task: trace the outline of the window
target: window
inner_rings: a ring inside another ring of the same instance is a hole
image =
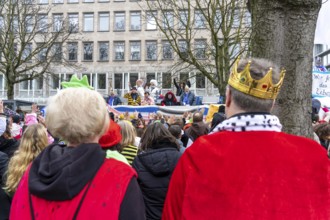
[[[114,42],[114,60],[124,60],[125,58],[125,42]]]
[[[117,89],[122,89],[123,87],[123,82],[122,84],[123,79],[123,75],[120,73],[115,73],[114,76],[114,88]]]
[[[109,12],[102,12],[100,13],[99,14],[99,31],[109,31]]]
[[[157,60],[157,41],[147,41],[146,44],[146,60]]]
[[[197,59],[205,59],[206,57],[206,40],[195,40],[195,55]]]
[[[109,43],[107,42],[99,42],[99,60],[102,61],[108,61],[109,59]]]
[[[214,24],[215,28],[220,28],[222,21],[221,11],[220,10],[216,10],[214,21]]]
[[[196,76],[196,88],[205,88],[205,84],[206,86],[205,81],[206,83],[205,79],[205,76],[200,73],[197,73]]]
[[[183,11],[179,11],[179,29],[185,29],[187,27],[188,21],[188,11],[186,10],[181,10]]]
[[[34,89],[37,90],[42,90],[43,88],[43,77],[42,76],[40,77],[35,79],[34,82]]]
[[[48,0],[39,0],[38,3],[41,4],[48,4]]]
[[[34,25],[34,17],[32,15],[28,15],[25,17],[26,25],[26,31],[27,33],[31,33],[33,31]]]
[[[20,83],[20,90],[27,90],[32,89],[32,80],[26,80]],[[30,77],[30,75],[27,76]]]
[[[47,48],[43,47],[43,45],[41,44],[37,44],[37,46],[39,49],[38,56],[38,60],[41,61],[46,61],[47,55]],[[42,47],[44,48],[41,48]]]
[[[150,11],[146,13],[146,29],[149,30],[156,30],[157,26],[156,20],[157,16],[157,12],[155,11]]]
[[[188,45],[186,40],[179,40],[178,44],[180,53],[183,58],[187,58],[188,56],[188,50],[187,52],[188,48]]]
[[[183,82],[187,82],[189,79],[189,73],[185,72],[180,72],[179,77],[180,75],[180,81]]]
[[[76,13],[72,14],[68,14],[68,23],[69,31],[72,32],[78,32],[79,25],[79,21],[78,14]]]
[[[94,14],[92,13],[86,13],[83,15],[84,25],[83,31],[89,32],[94,30]]]
[[[97,74],[97,88],[100,89],[106,89],[106,74],[102,73],[104,74],[101,73],[99,74]]]
[[[241,13],[240,9],[235,9],[233,12],[233,22],[232,27],[234,28],[238,28],[240,25],[241,21],[240,19]]]
[[[63,4],[63,0],[53,0],[53,3],[56,4]]]
[[[170,44],[171,43],[167,41],[163,41],[163,52],[162,50],[163,55],[163,59],[173,59],[173,49]]]
[[[32,52],[32,43],[28,43],[23,50],[22,54],[22,58],[23,60],[27,59],[27,61],[29,61],[32,59],[27,57],[29,57],[29,56]]]
[[[19,30],[19,25],[18,16],[14,15],[13,20],[13,22],[12,27],[14,32],[17,33]]]
[[[162,73],[162,88],[171,88],[171,84],[172,80],[171,73]]]
[[[62,59],[62,47],[61,43],[55,43],[52,48],[53,50],[53,60],[57,62],[60,62]]]
[[[131,85],[135,85],[137,80],[139,79],[138,73],[130,73],[129,76],[129,82]]]
[[[93,59],[93,43],[91,42],[85,42],[87,43],[83,43],[83,60],[86,61],[92,61]]]
[[[195,13],[195,28],[206,28],[206,20],[204,16],[202,11],[198,10],[196,10]]]
[[[58,32],[61,31],[63,24],[63,14],[54,14],[53,17],[53,30],[54,32]]]
[[[38,18],[37,23],[37,30],[40,32],[44,32],[44,33],[48,31],[48,18],[47,14],[39,14],[37,20]]]
[[[130,60],[140,60],[141,58],[141,42],[139,41],[131,41],[130,44]]]
[[[68,0],[68,3],[79,3],[79,0]]]
[[[164,12],[163,23],[163,28],[166,29],[170,29],[174,27],[174,16],[172,11],[166,11]]]
[[[130,30],[141,30],[141,12],[130,12]]]
[[[125,29],[125,13],[123,12],[115,12],[115,25],[114,29],[117,31],[124,31]]]
[[[95,1],[93,0],[85,0],[82,2],[87,3],[93,3]]]
[[[243,24],[247,27],[251,27],[251,23],[252,23],[251,19],[251,15],[249,11],[245,11],[243,17],[244,15],[243,20]]]
[[[59,83],[60,81],[59,74],[54,74],[52,75],[51,76],[51,88],[54,89],[58,89],[60,84]]]
[[[67,44],[68,48],[68,60],[71,61],[77,61],[78,47],[78,43],[76,42],[71,42]]]
[[[234,42],[234,38],[230,44],[229,51],[230,58],[232,59],[238,56],[240,52],[241,48],[240,49],[240,44],[238,43],[234,43],[233,40]]]

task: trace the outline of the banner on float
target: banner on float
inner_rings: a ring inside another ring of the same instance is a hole
[[[313,71],[312,77],[313,75],[312,84],[312,96],[315,97],[330,97],[330,72]]]

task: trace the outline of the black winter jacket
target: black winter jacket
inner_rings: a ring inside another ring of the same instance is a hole
[[[155,147],[145,152],[140,153],[133,162],[133,168],[137,171],[138,175],[138,182],[140,186],[144,199],[146,210],[146,218],[150,220],[157,220],[161,219],[163,207],[168,187],[172,173],[181,155],[178,149],[176,144],[168,143],[163,147],[161,149],[160,146]]]

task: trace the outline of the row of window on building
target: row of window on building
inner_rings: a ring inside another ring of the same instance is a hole
[[[135,85],[136,80],[140,78],[140,74],[138,73],[83,73],[82,76],[86,75],[88,79],[90,85],[94,87],[94,89],[107,93],[108,87],[115,89],[119,94],[128,89],[129,84],[131,85]],[[49,86],[49,90],[56,91],[57,89],[61,89],[61,82],[65,81],[69,81],[73,74],[74,73],[63,73],[61,74],[54,74],[49,77],[42,77],[32,80],[24,81],[19,84],[19,90],[22,91],[32,90],[37,91],[45,90],[45,86]],[[174,88],[173,81],[173,76],[171,73],[163,72],[154,73],[146,73],[146,82],[150,82],[150,80],[155,79],[159,82],[160,89],[166,89],[168,90]],[[178,74],[180,81],[185,82],[189,79],[192,83],[193,87],[197,89],[204,89],[206,85],[206,81],[205,76],[199,73],[196,74],[192,73],[183,72]],[[2,92],[5,88],[5,80],[4,76],[0,73],[0,89]],[[111,86],[107,80],[107,79],[113,78]]]
[[[159,59],[166,60],[174,60],[174,51],[170,41],[164,40],[160,43],[156,40],[148,40],[144,41],[112,41],[113,49],[112,61],[125,61],[127,58],[127,53],[129,54],[128,61],[140,61],[144,58],[145,61],[155,61]],[[75,62],[79,61],[79,51],[82,51],[81,57],[80,61],[98,61],[102,62],[110,60],[110,41],[102,41],[95,44],[94,42],[67,42],[65,45],[65,60]],[[208,47],[206,39],[195,39],[194,44],[193,53],[197,59],[206,59]],[[61,43],[55,43],[53,46],[52,53],[54,53],[54,61],[60,62],[63,58],[63,47]],[[24,49],[22,55],[22,60],[26,59],[33,51],[33,43],[28,43]],[[179,40],[178,43],[181,54],[187,54],[188,47],[187,45],[187,41],[183,40]],[[38,61],[44,61],[47,57],[48,48],[42,48],[38,54]],[[35,47],[41,47],[42,44],[37,43]],[[17,51],[17,45],[14,45],[14,51]],[[236,50],[240,50],[238,46]],[[80,45],[82,48],[78,49]]]
[[[65,18],[63,13],[54,13],[52,16],[52,21],[50,22],[47,14],[38,14],[36,20],[33,15],[25,15],[26,27],[26,32],[32,32],[34,28],[35,24],[37,24],[37,31],[42,32],[48,32],[50,27],[55,32],[61,31],[65,23],[64,18]],[[79,13],[67,13],[67,26],[69,31],[74,32],[79,32],[79,21],[83,21],[82,27],[82,31],[87,32],[94,32],[95,28],[95,12],[86,12],[82,14],[82,19],[79,18]],[[179,29],[185,29],[188,23],[188,11],[185,10],[180,11],[177,23],[175,24],[174,13],[171,11],[167,11],[162,14],[162,25],[164,29],[174,28],[175,26]],[[126,11],[113,11],[113,31],[123,31],[127,30],[126,25]],[[142,11],[129,11],[129,31],[142,31]],[[102,32],[106,32],[110,31],[110,12],[98,12],[97,31]],[[145,30],[157,30],[156,18],[158,18],[157,11],[147,11],[145,17]],[[194,15],[194,27],[197,29],[204,29],[207,27],[205,18],[201,10],[195,10]],[[215,17],[215,28],[219,27],[221,23],[221,16],[219,15]],[[238,27],[240,24],[240,19],[234,19],[233,27]],[[18,29],[18,18],[16,15],[16,20],[14,17],[14,28]],[[5,22],[4,18],[0,16],[0,28]]]

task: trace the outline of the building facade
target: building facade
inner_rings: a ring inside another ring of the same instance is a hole
[[[52,10],[44,16],[45,22],[51,23],[55,31],[63,19],[67,19],[69,28],[75,32],[70,39],[65,42],[61,49],[63,58],[67,61],[67,65],[52,65],[51,69],[55,74],[37,79],[20,83],[15,86],[15,99],[19,99],[44,103],[48,97],[55,94],[61,87],[60,82],[69,80],[72,75],[77,74],[79,78],[85,74],[94,88],[106,97],[110,90],[115,90],[121,97],[140,78],[147,82],[152,79],[156,79],[163,94],[170,90],[176,90],[173,84],[173,77],[182,82],[191,81],[191,90],[200,96],[219,96],[218,90],[204,76],[193,70],[184,70],[176,72],[171,69],[176,58],[168,42],[162,38],[152,15],[155,11],[141,10],[142,1],[132,0],[37,0],[36,5],[52,5]],[[2,98],[6,98],[5,78],[0,74],[0,94]],[[203,43],[207,38],[201,34],[194,41],[194,46],[203,49]],[[203,28],[199,22],[204,22],[200,19],[196,19],[196,28]]]

